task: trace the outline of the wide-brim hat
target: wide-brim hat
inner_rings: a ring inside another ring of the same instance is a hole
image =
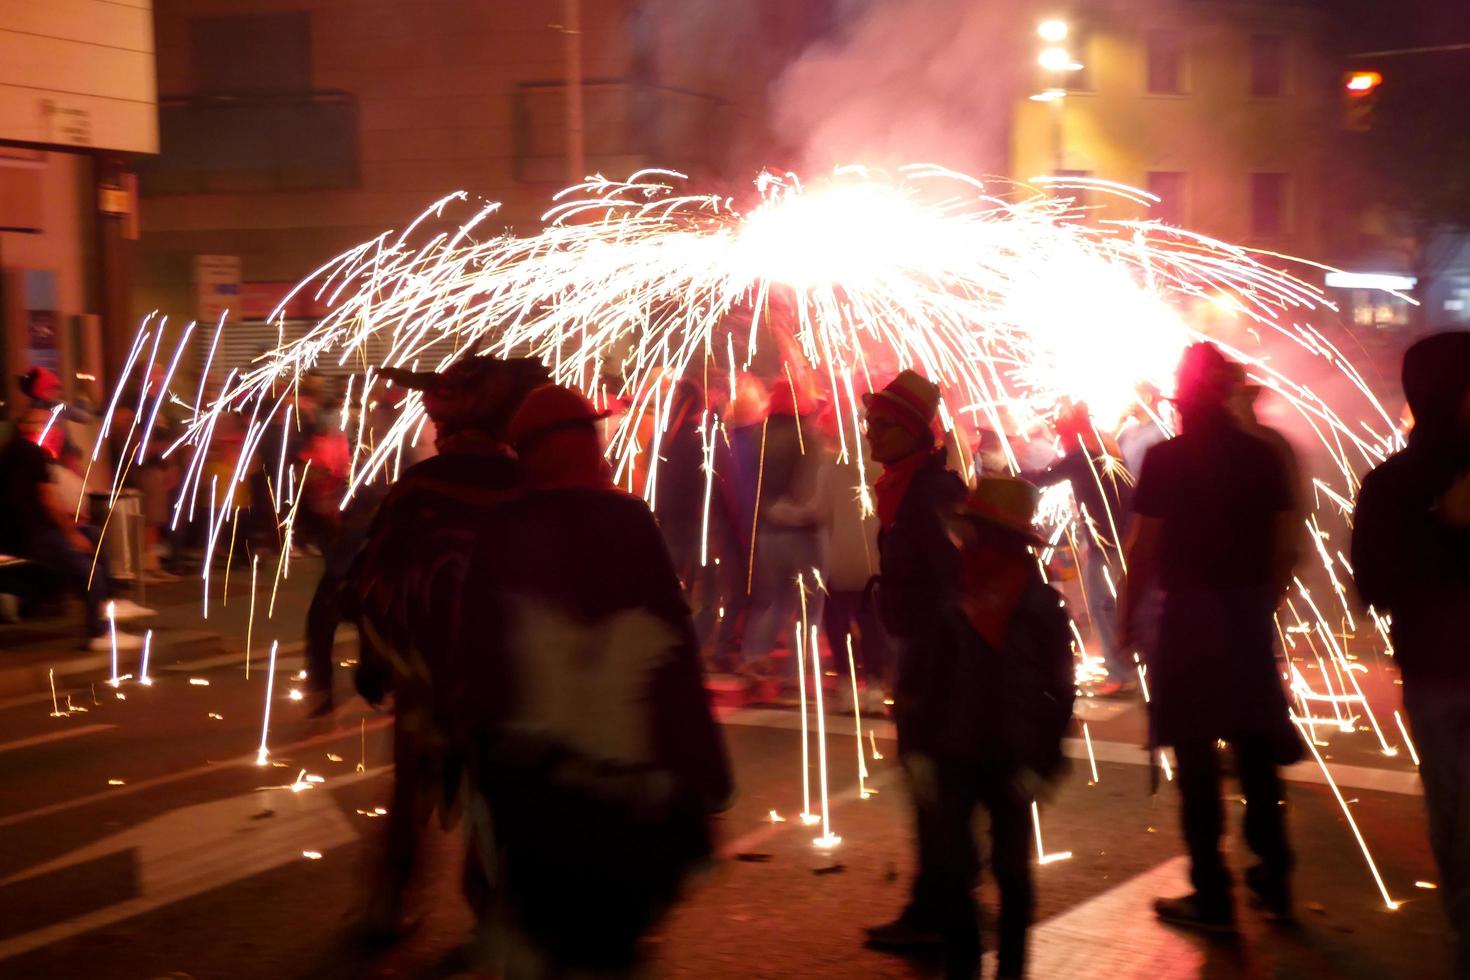
[[[938,408],[940,393],[938,386],[912,370],[905,369],[898,374],[883,389],[863,395],[863,403],[868,412],[882,411],[901,422],[908,429],[916,434],[929,433]]]
[[[1029,544],[1043,547],[1047,543],[1034,526],[1034,519],[1040,495],[1038,488],[1026,480],[1007,476],[990,476],[980,478],[960,508],[960,516],[985,523],[1015,535]]]

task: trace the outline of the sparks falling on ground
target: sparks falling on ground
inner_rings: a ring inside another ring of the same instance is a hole
[[[744,371],[786,379],[830,406],[839,454],[865,472],[860,396],[908,366],[943,385],[940,419],[968,476],[979,429],[1017,437],[1048,431],[1062,404],[1085,401],[1098,428],[1111,433],[1142,418],[1170,424],[1139,392],[1145,382],[1167,394],[1181,350],[1207,338],[1245,364],[1251,381],[1279,395],[1327,465],[1311,482],[1316,508],[1305,524],[1319,567],[1303,573],[1280,617],[1283,647],[1292,664],[1287,678],[1304,732],[1350,730],[1364,717],[1387,755],[1394,751],[1354,675],[1363,669],[1346,646],[1357,624],[1341,583],[1351,572],[1331,536],[1350,512],[1359,472],[1398,447],[1401,436],[1356,369],[1311,321],[1333,315],[1322,292],[1292,271],[1312,264],[1242,248],[1147,220],[1150,194],[1098,180],[1037,180],[1032,187],[915,164],[890,174],[850,166],[808,183],[791,174],[760,174],[747,200],[690,192],[678,173],[648,169],[621,182],[597,177],[559,193],[537,234],[507,235],[494,229],[498,206],[457,192],[438,201],[401,232],[389,232],[337,256],[296,288],[326,304],[327,316],[290,340],[279,310],[281,345],[249,364],[215,364],[222,322],[199,332],[201,380],[196,390],[169,389],[193,325],[170,357],[161,391],[149,388],[167,324],[148,317],[131,348],[119,391],[135,369],[145,381],[122,456],[161,452],[184,458],[175,521],[206,507],[206,567],[240,511],[233,504],[268,433],[295,425],[295,394],[304,375],[328,364],[351,368],[340,420],[352,443],[346,500],[367,483],[394,478],[425,420],[421,395],[390,391],[383,367],[438,370],[471,355],[538,356],[561,381],[620,413],[608,444],[618,483],[654,504],[660,447],[679,378],[697,377],[709,395],[703,444],[711,464]],[[308,473],[282,456],[266,468],[284,545],[270,591],[289,570],[289,545]],[[1115,538],[1113,514],[1080,521],[1069,493],[1048,495],[1046,527],[1054,545],[1096,533]],[[206,460],[222,421],[232,415],[245,431],[231,472],[206,480]],[[148,446],[159,405],[167,399],[192,414],[171,446]],[[1363,637],[1387,648],[1386,621],[1375,613]],[[1333,396],[1327,401],[1301,380],[1308,370]],[[98,441],[111,433],[110,408]],[[1020,465],[1002,438],[1009,466]],[[1309,682],[1296,661],[1317,672]]]

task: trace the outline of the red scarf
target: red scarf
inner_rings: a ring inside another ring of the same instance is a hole
[[[914,476],[933,455],[933,450],[926,448],[885,466],[882,473],[875,483],[876,508],[881,527],[885,529],[892,527]]]
[[[1024,553],[1019,556],[990,549],[967,547],[963,553],[963,591],[961,606],[976,631],[996,650],[1002,649],[1012,616],[1031,579],[1034,560]]]

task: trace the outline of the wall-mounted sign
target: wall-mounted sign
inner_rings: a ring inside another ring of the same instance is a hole
[[[214,325],[228,311],[231,319],[239,319],[239,300],[241,289],[241,260],[239,256],[221,255],[195,255],[193,277],[195,302],[195,317],[203,325]]]

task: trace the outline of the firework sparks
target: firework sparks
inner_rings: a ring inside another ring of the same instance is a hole
[[[54,677],[54,668],[48,668],[48,677],[50,685],[51,698],[53,703],[53,711],[50,716],[54,718],[57,717],[66,717],[67,713],[60,711],[57,699]]]
[[[142,686],[152,686],[153,680],[148,671],[153,630],[146,631],[141,660],[138,681]]]
[[[1402,438],[1359,373],[1307,319],[1331,306],[1319,290],[1287,270],[1290,261],[1151,222],[1108,218],[1105,201],[1144,202],[1139,192],[1116,185],[1091,184],[1088,221],[1066,196],[920,165],[889,175],[849,166],[820,181],[762,174],[751,202],[687,192],[678,173],[649,169],[622,181],[594,178],[560,193],[536,235],[478,235],[495,204],[475,205],[462,192],[444,197],[400,233],[387,233],[338,255],[297,287],[323,301],[329,312],[308,332],[250,364],[230,366],[213,400],[193,396],[193,411],[172,446],[149,446],[158,407],[167,390],[180,353],[172,354],[162,390],[144,384],[122,456],[133,462],[152,452],[187,456],[173,521],[207,497],[206,569],[224,525],[240,519],[234,504],[267,433],[291,428],[299,379],[323,365],[352,365],[341,423],[353,443],[342,507],[366,484],[392,478],[425,419],[422,395],[408,394],[385,429],[364,424],[387,366],[440,371],[461,357],[531,355],[550,365],[555,381],[579,388],[601,405],[616,398],[627,407],[607,441],[616,481],[651,497],[674,385],[695,371],[726,375],[732,403],[743,371],[784,372],[792,383],[821,387],[832,404],[840,457],[866,466],[858,433],[861,394],[898,366],[919,369],[945,390],[938,416],[959,444],[979,426],[1015,436],[1051,422],[1060,401],[1086,402],[1099,430],[1113,431],[1131,409],[1167,426],[1136,394],[1141,381],[1167,391],[1179,354],[1189,343],[1208,338],[1245,365],[1252,381],[1280,396],[1320,441],[1333,473],[1312,481],[1329,514],[1350,510],[1358,472],[1399,447]],[[1307,644],[1321,661],[1312,686],[1293,667],[1288,679],[1307,734],[1320,724],[1306,706],[1325,703],[1339,728],[1364,714],[1385,755],[1392,751],[1354,675],[1363,669],[1332,636],[1332,623],[1353,621],[1326,531],[1314,515],[1308,527],[1330,588],[1318,604],[1300,580],[1282,617],[1282,640]],[[1332,404],[1273,365],[1286,362],[1263,344],[1260,357],[1199,325],[1198,309],[1225,310],[1249,333],[1319,362],[1347,382],[1347,396]],[[308,473],[283,454],[265,464],[282,545],[266,612],[272,615]],[[1095,532],[1117,537],[1116,515],[1082,515],[1064,486],[1045,495],[1043,511],[1054,547]],[[706,482],[700,565],[721,560],[709,551],[709,499],[728,414],[711,408],[700,419]],[[223,416],[236,415],[246,429],[234,471],[206,481],[203,462]],[[117,392],[136,368],[149,375],[160,354],[163,323],[149,316],[132,345]],[[811,813],[803,624],[796,639],[802,702],[804,822],[821,819]],[[258,556],[252,556],[251,613],[247,621],[246,670],[250,668]],[[1079,680],[1096,668],[1078,636]],[[1378,642],[1389,649],[1386,620],[1369,610]],[[119,395],[114,392],[97,444],[111,432]],[[765,488],[761,452],[756,496]],[[882,759],[870,729],[871,758]]]
[[[1043,865],[1069,859],[1073,856],[1071,851],[1048,853],[1044,850],[1039,814],[1039,805],[1034,799],[1031,804],[1031,809],[1038,864]]]
[[[850,632],[845,636],[850,679],[852,688],[855,735],[855,742],[857,755],[858,789],[860,799],[869,799],[869,794],[865,786],[865,781],[868,775],[863,747],[860,703],[855,666],[852,636]]]
[[[271,702],[273,694],[273,684],[275,672],[278,641],[272,641],[268,665],[267,682],[262,725],[262,734],[257,756],[257,765],[262,766],[267,764],[269,754],[267,744],[269,728]]]
[[[816,846],[826,849],[834,848],[842,839],[831,832],[828,786],[826,739],[823,705],[823,675],[816,626],[811,626],[810,643],[818,740],[821,821],[822,835],[814,840]]]

